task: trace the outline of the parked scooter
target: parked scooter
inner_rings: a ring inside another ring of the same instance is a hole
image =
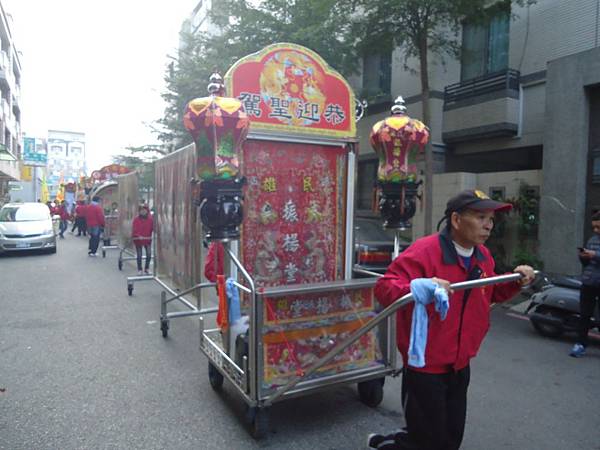
[[[580,298],[581,281],[571,277],[559,277],[551,280],[546,276],[542,274],[540,284],[531,297],[531,302],[526,311],[532,325],[537,332],[546,337],[557,337],[566,332],[573,332],[577,331],[580,314],[579,302]],[[590,329],[600,328],[600,312],[597,307],[591,319]]]

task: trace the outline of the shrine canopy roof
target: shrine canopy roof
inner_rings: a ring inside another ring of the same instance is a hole
[[[337,140],[354,140],[356,136],[354,93],[346,80],[326,63],[318,54],[304,47],[288,43],[278,43],[266,47],[258,52],[242,58],[229,69],[225,76],[225,82],[228,96],[236,97],[241,101],[250,120],[250,133],[281,135],[299,135]]]

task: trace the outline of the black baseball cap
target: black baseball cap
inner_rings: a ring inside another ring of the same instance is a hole
[[[511,204],[497,201],[491,199],[481,190],[476,189],[474,190],[465,190],[448,200],[445,215],[447,218],[454,212],[459,212],[465,209],[484,210],[491,210],[495,212],[500,212],[509,211],[513,208]]]

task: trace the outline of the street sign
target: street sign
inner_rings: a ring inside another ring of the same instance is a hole
[[[46,147],[43,140],[31,137],[23,138],[24,143],[23,160],[24,164],[30,166],[46,166],[47,162],[47,154]]]

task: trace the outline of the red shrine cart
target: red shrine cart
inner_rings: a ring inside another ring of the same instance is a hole
[[[230,274],[241,294],[242,311],[248,315],[249,329],[241,336],[232,335],[230,328],[201,329],[201,349],[209,359],[209,373],[212,386],[218,390],[226,377],[234,385],[249,407],[253,436],[260,437],[267,429],[267,407],[274,401],[300,395],[341,383],[358,383],[361,401],[376,407],[383,399],[383,379],[397,370],[393,320],[388,318],[373,330],[364,333],[347,348],[309,375],[307,371],[313,364],[375,316],[377,306],[373,293],[374,279],[352,279],[353,253],[353,214],[355,165],[357,149],[354,94],[346,81],[314,52],[294,44],[275,44],[238,61],[225,75],[226,95],[240,100],[250,121],[249,135],[242,147],[239,162],[246,184],[244,188],[244,213],[239,241],[225,242],[226,252],[232,263]]]
[[[268,408],[274,402],[342,384],[357,383],[361,401],[374,408],[382,401],[384,377],[398,373],[394,313],[413,299],[409,294],[378,313],[373,291],[376,278],[353,279],[353,198],[356,154],[355,99],[349,84],[314,52],[294,44],[274,44],[237,62],[224,76],[228,95],[236,99],[223,97],[218,76],[211,77],[210,96],[189,102],[185,125],[193,134],[195,143],[155,162],[156,254],[154,276],[128,278],[129,296],[136,280],[153,279],[163,287],[160,318],[163,337],[167,337],[170,319],[200,315],[200,349],[208,358],[209,381],[215,390],[220,390],[226,377],[247,404],[252,435],[258,439],[268,431]],[[202,303],[202,289],[214,289],[215,283],[201,281],[200,245],[203,235],[217,245],[222,243],[228,264],[229,324],[217,315],[218,328],[209,328],[206,316],[222,310]],[[202,175],[217,176],[213,184],[222,189],[216,196],[207,184],[199,214],[192,200],[196,197],[198,185],[188,181]],[[455,291],[521,278],[518,274],[454,284]],[[241,224],[221,233],[209,226],[223,211]],[[172,301],[187,307],[188,311],[167,311]],[[234,202],[240,200],[243,185],[243,217]],[[235,323],[231,317],[236,303],[240,308]],[[247,125],[251,121],[247,139],[241,146]],[[184,296],[194,293],[196,304]],[[201,229],[199,215],[209,231]],[[240,169],[245,181],[236,178]]]

